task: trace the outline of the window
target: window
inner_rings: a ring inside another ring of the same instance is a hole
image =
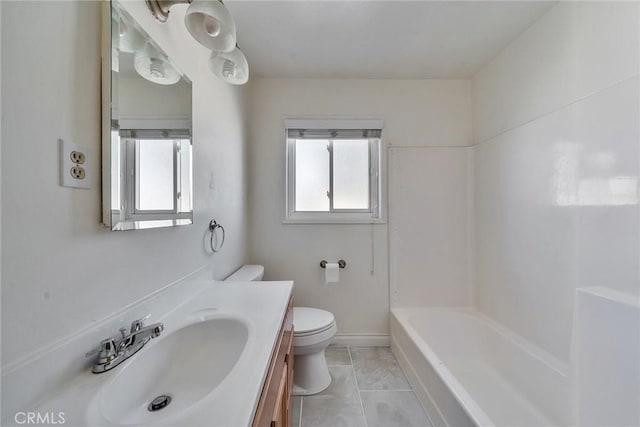
[[[328,121],[288,120],[285,122],[287,139],[287,193],[286,222],[373,222],[381,219],[380,139],[382,125],[381,121],[335,120]]]
[[[121,130],[120,135],[124,144],[126,172],[122,183],[126,197],[121,204],[126,218],[134,220],[179,220],[192,210],[191,190],[191,142],[188,130]]]

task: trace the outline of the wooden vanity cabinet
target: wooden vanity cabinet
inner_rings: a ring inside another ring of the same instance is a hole
[[[253,421],[252,427],[288,427],[292,407],[293,375],[293,301],[291,297],[277,340],[277,343],[272,355],[267,375]]]

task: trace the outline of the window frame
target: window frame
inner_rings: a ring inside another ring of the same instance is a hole
[[[128,196],[123,201],[123,209],[125,218],[133,221],[178,220],[189,219],[190,212],[181,212],[179,208],[182,196],[181,169],[181,141],[188,140],[191,145],[191,139],[182,135],[185,131],[180,130],[175,132],[165,131],[158,135],[156,131],[140,130],[125,130],[120,137],[124,147],[124,153],[126,168],[130,173],[124,173],[123,185],[129,189],[123,193]],[[137,208],[139,195],[138,171],[139,167],[139,140],[164,139],[172,141],[173,151],[173,208],[169,210],[145,210]]]
[[[329,141],[327,147],[329,154],[329,187],[328,191],[329,203],[329,211],[295,211],[296,179],[296,158],[295,154],[296,140],[305,138],[289,138],[289,130],[294,129],[345,130],[360,129],[383,130],[383,124],[381,120],[333,120],[285,119],[284,136],[286,149],[285,192],[285,209],[282,224],[309,223],[317,223],[321,224],[332,223],[385,223],[383,213],[384,153],[382,147],[383,136],[354,138],[351,140],[362,139],[367,139],[369,148],[369,209],[335,209],[333,205],[334,201],[333,174],[333,142],[341,140],[334,138],[315,138]]]

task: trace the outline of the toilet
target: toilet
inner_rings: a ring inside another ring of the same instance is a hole
[[[315,308],[305,307],[294,307],[293,312],[294,334],[293,344],[294,362],[294,395],[309,395],[319,393],[328,387],[332,381],[329,373],[325,357],[325,350],[337,332],[337,328],[333,314],[327,311]],[[262,280],[265,268],[261,265],[244,265],[225,280],[228,281],[257,281]]]

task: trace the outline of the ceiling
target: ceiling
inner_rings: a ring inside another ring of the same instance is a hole
[[[469,78],[551,7],[556,2],[538,1],[360,1],[342,0],[326,1],[304,0],[274,1],[234,0],[225,3],[234,17],[237,25],[238,43],[247,56],[253,76],[276,78]]]

